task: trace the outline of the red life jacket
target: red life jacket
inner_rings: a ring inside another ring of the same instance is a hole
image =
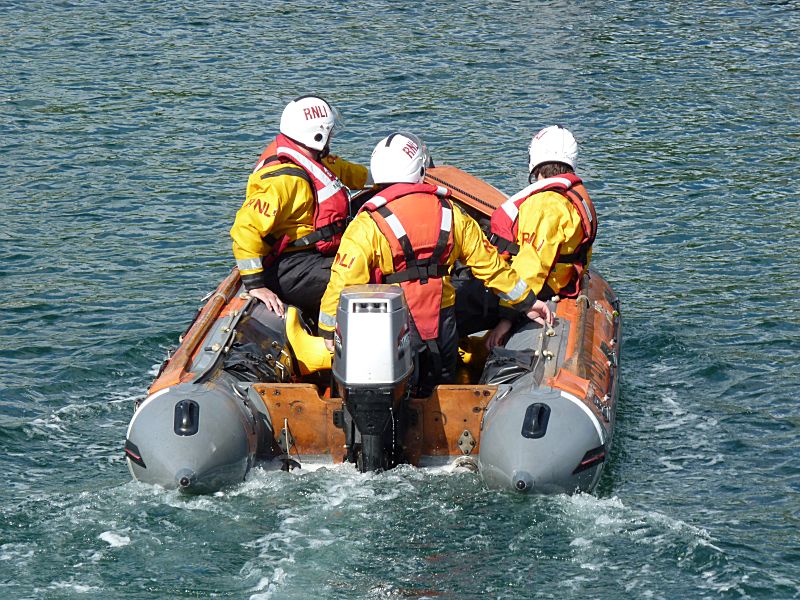
[[[349,214],[349,200],[347,192],[342,183],[326,166],[304,155],[297,143],[280,133],[276,138],[264,151],[254,169],[255,172],[270,164],[277,162],[294,164],[303,170],[295,173],[288,173],[283,170],[274,171],[274,175],[294,174],[307,180],[312,188],[315,201],[313,219],[314,232],[291,242],[286,235],[278,239],[268,237],[266,241],[273,246],[270,254],[271,262],[287,247],[305,247],[314,244],[319,252],[326,255],[334,254],[339,245]]]
[[[439,318],[443,288],[443,277],[449,273],[449,267],[446,263],[453,249],[453,207],[449,198],[450,192],[445,188],[423,183],[415,184],[400,183],[389,186],[366,202],[361,209],[368,211],[378,227],[389,243],[392,253],[394,273],[388,274],[377,273],[371,282],[399,283],[404,291],[411,315],[423,341],[435,340],[438,336]]]
[[[561,296],[574,297],[579,294],[581,277],[588,263],[588,255],[597,234],[597,218],[594,206],[580,178],[576,174],[569,173],[537,181],[510,198],[495,210],[491,218],[491,234],[488,240],[495,245],[500,253],[506,256],[518,254],[520,248],[517,241],[519,210],[523,203],[530,200],[535,201],[535,196],[541,192],[552,191],[559,193],[568,199],[580,216],[583,236],[576,250],[570,254],[559,254],[555,262],[572,264],[575,270],[575,275],[570,284],[558,292]]]

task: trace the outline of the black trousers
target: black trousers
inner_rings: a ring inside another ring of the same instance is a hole
[[[412,380],[412,389],[417,397],[428,397],[436,385],[454,383],[458,357],[458,335],[454,307],[442,308],[439,317],[439,336],[434,342],[440,358],[438,362],[426,342],[421,339],[412,317],[411,322],[410,340],[414,358],[414,374]],[[437,369],[437,361],[440,365]]]
[[[479,280],[473,276],[469,268],[456,263],[450,280],[456,291],[455,314],[458,330],[458,336],[463,337],[481,331],[492,329],[499,320],[499,298]]]
[[[507,307],[501,308],[499,304],[499,297],[482,282],[473,276],[469,268],[462,266],[456,263],[451,280],[456,292],[456,316],[459,338],[478,332],[494,328],[502,317],[508,319],[517,326],[521,326],[527,323],[528,319],[521,313]],[[554,295],[554,291],[545,283],[536,299],[547,301]]]
[[[330,278],[330,269],[334,256],[325,256],[312,249],[281,254],[273,264],[266,268],[264,273],[267,287],[278,295],[285,303],[297,306],[301,310],[306,321],[316,324],[318,318],[321,300]]]

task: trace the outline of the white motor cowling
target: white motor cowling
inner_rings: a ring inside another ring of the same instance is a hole
[[[368,284],[347,287],[342,291],[337,311],[337,328],[335,338],[335,352],[333,362],[333,374],[337,382],[345,386],[394,386],[405,382],[411,374],[412,366],[409,332],[409,314],[403,291],[399,286]]]
[[[332,372],[345,408],[342,426],[345,430],[349,460],[356,462],[361,471],[379,470],[392,467],[400,461],[403,423],[402,412],[404,402],[408,395],[408,382],[413,370],[410,339],[409,312],[402,289],[398,286],[369,284],[348,287],[343,290],[337,310],[337,327]]]

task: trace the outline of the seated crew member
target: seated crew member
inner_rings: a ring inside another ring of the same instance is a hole
[[[306,315],[315,318],[330,274],[329,269],[346,223],[349,208],[347,188],[363,188],[368,182],[368,168],[342,160],[328,152],[338,114],[323,98],[311,95],[298,97],[286,106],[281,116],[280,133],[264,151],[248,180],[245,200],[238,212],[230,232],[233,242],[233,250],[244,286],[250,294],[263,302],[271,310],[283,316],[283,302],[298,306]]]
[[[476,276],[506,299],[510,307],[534,319],[553,321],[546,303],[537,300],[527,286],[501,258],[474,220],[453,204],[446,189],[422,182],[428,158],[426,149],[418,137],[407,133],[395,133],[380,141],[372,153],[370,167],[372,176],[379,189],[364,205],[345,231],[340,247],[331,269],[331,278],[322,300],[318,324],[320,335],[326,339],[329,349],[333,349],[337,306],[344,286],[365,283],[394,283],[403,287],[411,316],[411,343],[415,354],[417,395],[427,397],[435,384],[454,382],[458,348],[454,307],[454,290],[449,281],[449,269],[457,259],[468,265]]]
[[[560,125],[554,125],[541,130],[533,137],[529,147],[529,186],[507,200],[492,216],[490,241],[496,245],[501,253],[510,255],[513,268],[526,282],[540,300],[547,300],[556,295],[573,298],[579,294],[582,275],[590,263],[592,246],[597,230],[597,219],[593,204],[581,180],[575,173],[577,154],[577,144],[572,134]],[[514,316],[504,309],[505,302],[500,301],[501,319],[487,337],[487,347],[501,345],[512,327]]]

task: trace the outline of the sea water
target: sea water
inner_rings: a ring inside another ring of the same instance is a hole
[[[641,2],[413,2],[133,2],[0,2],[0,473],[0,598],[794,598],[800,596],[800,407],[800,305],[796,249],[800,240],[798,198],[800,11],[796,2],[759,1]],[[611,461],[594,495],[532,497],[485,489],[476,474],[402,467],[381,475],[362,475],[347,465],[290,473],[254,470],[242,485],[205,497],[189,497],[130,481],[122,449],[132,411],[201,302],[233,266],[228,233],[255,159],[277,130],[281,109],[294,96],[311,92],[325,95],[345,117],[333,151],[365,164],[375,143],[395,129],[423,135],[437,164],[453,164],[512,194],[526,184],[526,146],[537,129],[557,122],[572,129],[580,143],[578,169],[598,207],[600,227],[593,262],[622,299],[622,389]]]

